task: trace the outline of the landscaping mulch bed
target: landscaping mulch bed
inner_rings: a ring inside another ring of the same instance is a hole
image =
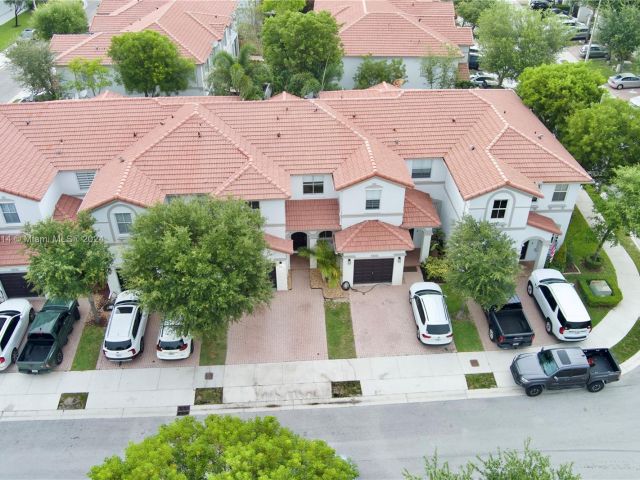
[[[332,398],[345,398],[357,396],[362,396],[362,393],[360,381],[338,381],[334,382],[331,382]]]
[[[85,409],[88,397],[88,392],[80,392],[76,393],[65,393],[61,394],[57,410],[74,410]]]
[[[313,289],[322,289],[323,296],[326,300],[347,299],[349,298],[349,292],[343,290],[339,287],[333,288],[328,287],[326,283],[323,279],[318,269],[310,269],[310,287]]]
[[[219,387],[212,388],[196,388],[194,405],[199,405],[222,404],[223,402],[223,388]]]

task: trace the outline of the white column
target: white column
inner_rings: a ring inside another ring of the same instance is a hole
[[[275,264],[276,272],[276,289],[279,291],[284,291],[288,290],[288,266],[286,261],[280,260]]]
[[[350,285],[353,285],[354,265],[355,259],[351,257],[348,257],[345,255],[342,260],[342,282],[348,281]]]
[[[431,239],[433,230],[430,228],[425,228],[422,242],[421,247],[419,260],[421,264],[429,255]]]
[[[115,269],[111,269],[109,272],[107,279],[107,282],[110,290],[110,294],[119,294],[122,290],[118,277],[115,271]]]
[[[316,247],[318,240],[318,234],[319,233],[315,232],[313,233],[309,233],[308,236],[308,248],[313,249]],[[317,260],[315,256],[311,256],[310,259],[310,268],[312,269],[317,268]]]
[[[402,285],[403,279],[404,267],[404,263],[406,256],[405,254],[401,255],[394,256],[394,263],[392,281],[392,285]]]
[[[544,268],[545,264],[548,254],[550,245],[550,241],[539,241],[539,248],[538,255],[534,264],[534,269],[539,269]]]

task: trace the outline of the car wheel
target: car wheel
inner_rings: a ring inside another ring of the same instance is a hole
[[[142,354],[144,351],[144,335],[141,339],[140,344],[140,349],[139,354]]]
[[[35,318],[35,312],[33,308],[29,310],[29,323],[32,323]]]
[[[194,343],[192,339],[190,349],[190,356],[194,351]]]
[[[14,348],[11,355],[11,363],[14,364],[17,362],[18,356],[18,349],[16,348]]]
[[[489,337],[492,342],[495,342],[495,333],[493,329],[494,328],[489,328]]]
[[[549,319],[546,319],[545,322],[545,329],[548,334],[551,335],[553,334],[552,325],[552,324]]]
[[[63,358],[63,353],[60,349],[56,355],[55,360],[56,365],[60,365],[62,363],[64,356]]]
[[[587,385],[587,389],[589,392],[596,393],[600,391],[604,388],[605,385],[603,381],[597,381],[590,383]]]
[[[529,281],[527,284],[527,293],[529,296],[533,296],[533,286],[531,282]]]
[[[624,85],[622,84],[620,84],[615,87],[617,88],[615,89],[620,90],[624,88]]]
[[[543,387],[539,385],[534,385],[526,388],[525,391],[526,395],[530,397],[535,397],[541,394],[543,390]]]

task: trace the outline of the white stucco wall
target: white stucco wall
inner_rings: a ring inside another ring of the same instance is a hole
[[[135,221],[135,217],[145,211],[143,208],[130,204],[122,202],[112,202],[93,211],[91,215],[96,219],[95,228],[98,235],[105,239],[108,244],[121,244],[127,241],[130,235],[119,235],[115,215],[117,213],[130,213],[132,216],[132,221]]]
[[[473,198],[467,202],[467,212],[473,217],[478,220],[486,220],[499,225],[504,229],[513,229],[524,228],[526,225],[531,203],[531,196],[522,192],[512,189],[506,188],[502,188],[481,196]],[[504,219],[490,219],[493,203],[495,200],[508,200],[506,214]]]
[[[267,233],[281,238],[285,238],[286,217],[285,216],[285,200],[265,200],[260,202],[260,214],[265,218],[264,231]]]
[[[32,223],[41,220],[42,216],[40,209],[39,202],[33,200],[3,192],[0,192],[0,203],[14,203],[20,222],[7,224],[4,217],[0,212],[0,234],[20,233],[26,222]]]
[[[402,222],[404,206],[404,187],[375,177],[369,180],[361,182],[353,186],[344,189],[339,192],[340,218],[342,230],[352,225],[367,220],[379,220],[394,225],[399,226]],[[369,189],[381,189],[380,209],[376,210],[366,210],[366,191]]]
[[[338,194],[335,189],[332,174],[313,174],[314,177],[322,177],[324,186],[324,192],[321,194],[303,194],[303,184],[304,178],[311,175],[290,175],[291,195],[291,200],[302,200],[323,199],[338,198]]]
[[[562,244],[571,219],[571,215],[574,209],[578,194],[581,188],[580,184],[573,183],[568,184],[568,188],[566,197],[564,201],[556,202],[552,200],[556,184],[548,183],[543,183],[540,188],[545,197],[532,204],[532,208],[535,212],[553,219],[563,232],[559,239],[558,245]]]

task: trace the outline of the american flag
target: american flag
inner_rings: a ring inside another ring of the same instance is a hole
[[[556,252],[557,243],[558,237],[557,235],[553,235],[549,249],[549,261],[553,260],[553,258]]]

